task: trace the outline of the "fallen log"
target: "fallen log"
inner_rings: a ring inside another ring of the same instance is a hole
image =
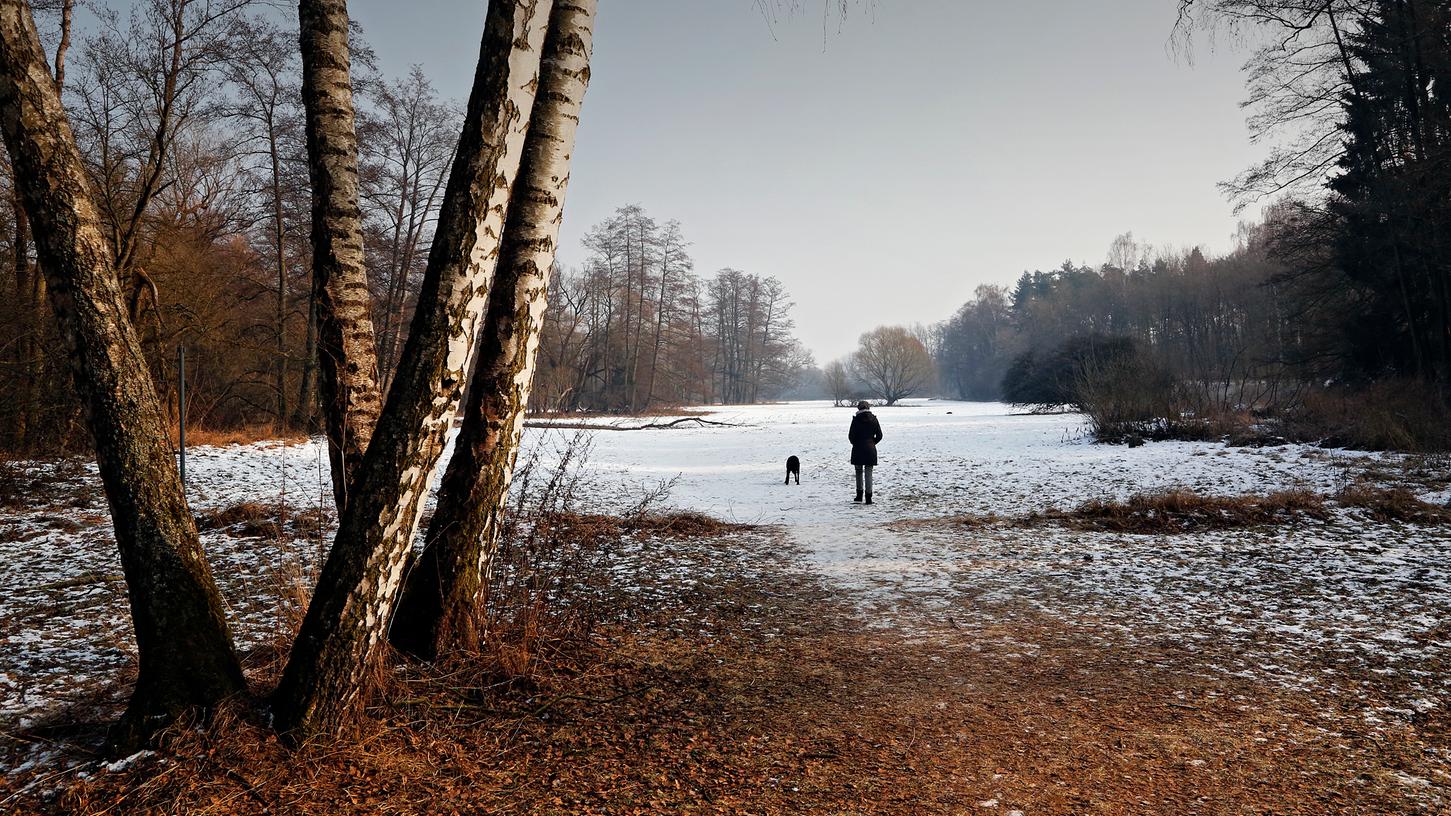
[[[696,427],[748,427],[744,424],[716,421],[691,416],[677,419],[667,422],[652,422],[633,426],[597,424],[578,422],[525,422],[526,427],[537,428],[626,431],[668,429],[690,422],[696,423]]]

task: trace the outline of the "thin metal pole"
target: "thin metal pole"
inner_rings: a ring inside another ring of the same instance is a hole
[[[179,429],[179,467],[181,479],[184,485],[186,481],[186,387],[185,354],[184,345],[178,344],[178,407]]]

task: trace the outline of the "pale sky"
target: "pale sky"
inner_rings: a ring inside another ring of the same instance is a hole
[[[568,266],[583,262],[580,235],[622,203],[638,203],[658,219],[680,219],[701,274],[728,266],[780,278],[794,297],[797,334],[822,363],[851,351],[859,334],[879,324],[930,322],[949,316],[982,283],[1010,283],[1025,269],[1057,267],[1064,259],[1101,264],[1115,235],[1127,231],[1155,245],[1226,250],[1237,219],[1216,186],[1255,160],[1241,112],[1243,51],[1199,45],[1192,65],[1168,50],[1175,0],[877,0],[824,32],[821,0],[803,0],[810,12],[768,23],[750,0],[601,0],[590,85],[578,138],[559,258]],[[418,62],[445,96],[465,99],[476,59],[484,4],[478,0],[352,0],[350,6],[388,74],[399,75]]]

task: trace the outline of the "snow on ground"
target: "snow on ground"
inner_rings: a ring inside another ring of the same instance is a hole
[[[741,428],[684,425],[668,430],[602,431],[594,433],[590,464],[605,489],[612,483],[675,480],[670,503],[734,521],[793,525],[832,522],[866,525],[895,519],[974,513],[1020,514],[1053,506],[1069,508],[1089,499],[1183,487],[1214,494],[1235,494],[1303,487],[1329,493],[1343,485],[1355,469],[1387,458],[1376,454],[1334,452],[1301,445],[1254,449],[1207,443],[1162,442],[1135,448],[1092,444],[1080,414],[1016,414],[1003,404],[926,400],[875,409],[884,431],[876,477],[877,505],[867,508],[852,505],[853,475],[845,433],[854,409],[818,402],[716,408],[708,419],[741,424]],[[802,462],[801,487],[783,485],[786,457],[797,454]],[[586,423],[618,424],[618,420],[594,419]]]
[[[1332,494],[1368,471],[1390,479],[1406,457],[1291,445],[1272,448],[1233,448],[1217,443],[1164,442],[1133,448],[1092,444],[1078,414],[1014,414],[1001,404],[917,400],[901,407],[875,409],[883,426],[875,506],[855,505],[845,434],[853,409],[810,403],[722,408],[708,418],[744,426],[595,432],[590,463],[601,482],[674,480],[670,503],[733,520],[781,525],[814,571],[857,597],[865,619],[875,625],[979,638],[1016,609],[1081,623],[1095,637],[1131,644],[1170,641],[1194,650],[1212,641],[1228,655],[1215,670],[1294,688],[1334,685],[1346,672],[1379,675],[1399,697],[1369,703],[1367,717],[1407,715],[1451,703],[1451,679],[1439,669],[1451,654],[1451,629],[1443,625],[1451,606],[1451,529],[1372,523],[1352,511],[1335,511],[1330,521],[1305,520],[1273,528],[1162,536],[1086,533],[1053,527],[975,530],[893,525],[894,521],[972,514],[1020,515],[1050,507],[1071,508],[1089,499],[1178,488],[1228,495],[1297,488]],[[802,486],[783,485],[785,457],[802,458]],[[1421,489],[1422,498],[1445,502],[1445,490]]]
[[[855,505],[846,431],[853,410],[819,402],[712,409],[707,418],[733,427],[681,425],[667,430],[590,430],[584,499],[599,510],[624,509],[657,484],[672,483],[668,504],[734,521],[775,525],[803,567],[854,598],[868,622],[930,637],[948,628],[969,640],[988,638],[995,624],[1029,614],[1053,616],[1109,643],[1206,650],[1205,669],[1296,688],[1345,687],[1382,678],[1367,703],[1367,718],[1407,718],[1451,703],[1444,663],[1451,636],[1438,622],[1451,617],[1451,537],[1445,529],[1374,524],[1342,511],[1326,522],[1166,537],[1082,533],[1056,528],[976,530],[896,526],[901,520],[993,513],[1007,516],[1178,486],[1221,495],[1300,488],[1332,493],[1368,470],[1395,479],[1405,457],[1329,451],[1302,445],[1254,449],[1211,443],[1153,443],[1137,449],[1091,444],[1079,415],[1016,415],[1000,404],[917,401],[876,410],[884,430],[874,507]],[[30,722],[79,696],[95,677],[112,677],[134,665],[124,594],[106,512],[92,466],[32,463],[28,468],[49,480],[26,508],[0,517],[0,726]],[[316,442],[193,449],[188,455],[189,497],[199,515],[247,501],[284,506],[291,517],[329,516],[330,493],[323,449]],[[327,528],[317,535],[279,540],[211,530],[203,538],[242,648],[267,641],[298,609],[281,602],[315,573],[328,539]],[[547,468],[581,431],[533,427],[524,442]],[[783,485],[786,457],[802,458],[802,484]],[[1444,502],[1447,495],[1423,488],[1421,495]]]

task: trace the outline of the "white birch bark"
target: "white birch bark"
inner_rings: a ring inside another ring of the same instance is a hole
[[[388,399],[356,477],[337,535],[273,703],[277,727],[297,738],[338,730],[354,711],[392,615],[405,563],[417,526],[429,480],[458,407],[498,254],[510,192],[519,165],[537,85],[540,56],[552,3],[548,0],[491,0],[475,80],[409,336]]]
[[[472,387],[463,425],[442,482],[425,550],[409,576],[393,625],[392,640],[401,649],[429,659],[450,648],[474,643],[480,601],[496,546],[533,380],[578,120],[588,80],[596,0],[555,0],[526,147],[512,201],[478,353],[469,376]]]

